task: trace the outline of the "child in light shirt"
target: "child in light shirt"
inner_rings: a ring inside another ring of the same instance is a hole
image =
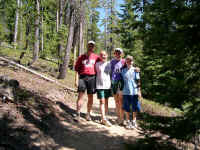
[[[126,67],[123,68],[121,72],[121,74],[123,81],[123,110],[125,111],[126,119],[126,128],[129,129],[135,129],[137,128],[136,119],[137,112],[140,112],[141,108],[140,107],[139,99],[141,99],[140,77],[139,72],[136,72],[135,69],[132,64],[133,64],[133,57],[128,55],[126,58]],[[132,109],[132,120],[131,122],[130,115],[130,106]]]
[[[110,79],[111,69],[110,62],[107,61],[107,57],[108,57],[107,53],[105,51],[101,51],[100,54],[101,61],[97,62],[95,66],[96,72],[96,82],[97,96],[100,101],[101,120],[101,122],[103,125],[110,126],[112,125],[108,120],[106,117],[106,112],[108,112],[108,99],[111,95],[111,77]]]

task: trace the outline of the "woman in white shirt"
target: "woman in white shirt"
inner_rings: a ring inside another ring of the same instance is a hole
[[[101,61],[97,62],[95,66],[96,70],[96,82],[97,96],[100,101],[101,120],[101,123],[107,126],[111,126],[112,125],[107,119],[105,113],[108,112],[108,99],[111,95],[111,77],[110,79],[111,67],[110,62],[107,61],[107,59],[108,55],[107,55],[106,51],[101,51],[100,54]]]

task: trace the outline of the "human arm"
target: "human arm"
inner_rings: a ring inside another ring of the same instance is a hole
[[[140,73],[136,72],[135,72],[135,78],[137,86],[138,92],[138,96],[141,101],[142,98],[141,86]]]
[[[141,86],[141,80],[136,81],[139,82],[137,84],[138,92],[138,96],[141,101],[142,97]]]

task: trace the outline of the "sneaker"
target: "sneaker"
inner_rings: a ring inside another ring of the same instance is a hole
[[[107,119],[103,119],[102,121],[101,119],[101,123],[106,126],[111,127],[112,125]]]
[[[126,129],[132,129],[133,128],[132,123],[129,119],[126,123]]]
[[[132,121],[132,126],[135,128],[139,127],[138,126],[136,122],[137,121]]]
[[[137,121],[132,121],[132,129],[134,129],[138,132],[141,132],[141,128],[139,128],[136,122]]]
[[[88,112],[86,115],[86,119],[87,121],[91,121],[92,120],[90,114]]]
[[[77,114],[73,114],[74,120],[78,122],[80,121],[80,113],[75,113]]]

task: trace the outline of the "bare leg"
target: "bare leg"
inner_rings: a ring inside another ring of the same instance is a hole
[[[120,107],[119,100],[118,96],[120,95],[116,94],[114,96],[116,108],[116,111],[118,119],[120,119]]]
[[[104,120],[105,118],[105,99],[100,99],[100,107],[101,115],[101,119]]]
[[[129,112],[124,113],[126,114],[126,121],[130,120],[130,117]]]
[[[77,113],[80,114],[81,106],[82,108],[83,100],[84,92],[79,92],[78,98],[77,101]]]
[[[108,114],[108,99],[109,98],[105,99],[105,114]]]
[[[87,109],[87,113],[90,114],[92,108],[93,102],[93,94],[88,94],[88,98]]]
[[[133,112],[133,121],[136,121],[137,112]]]
[[[123,103],[123,95],[121,91],[120,91],[118,95],[119,103],[119,110],[120,116],[120,120],[124,120],[124,110],[122,109]]]

